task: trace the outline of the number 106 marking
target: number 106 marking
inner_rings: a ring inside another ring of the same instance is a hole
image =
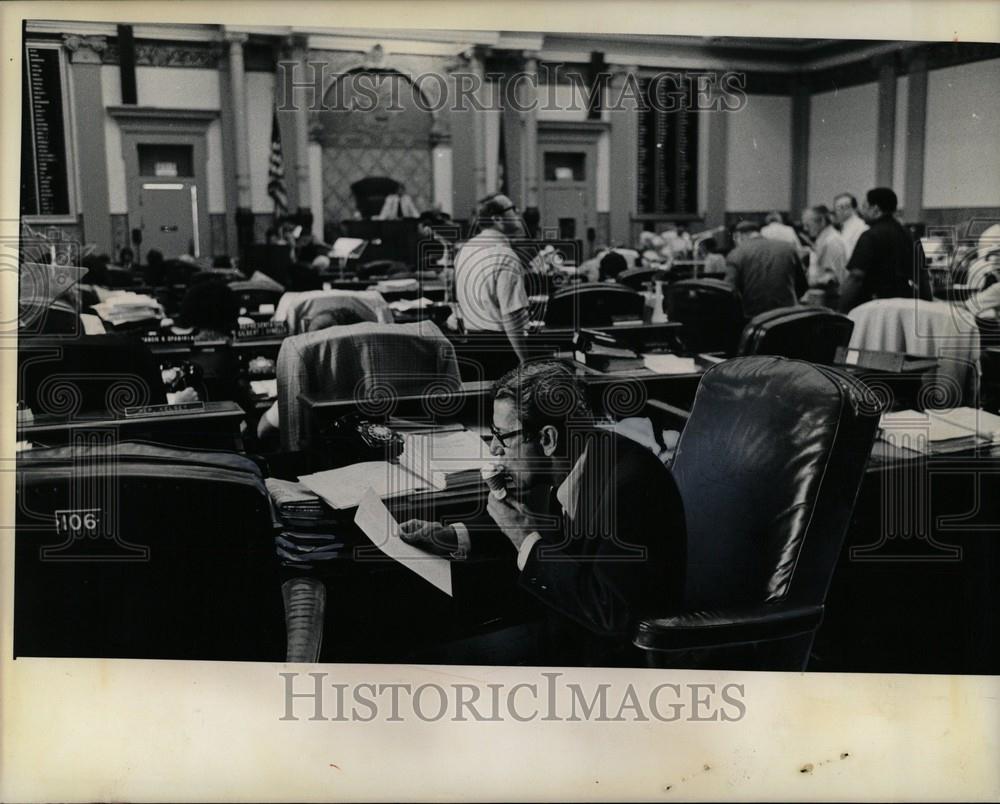
[[[85,535],[95,539],[98,535],[98,531],[101,509],[94,508],[92,509],[70,509],[58,510],[54,511],[56,533],[69,535],[73,538],[81,538]]]

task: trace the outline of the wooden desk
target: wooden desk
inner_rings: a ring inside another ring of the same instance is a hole
[[[446,333],[445,334],[455,348],[463,380],[497,379],[518,363],[517,358],[505,333],[491,332]],[[677,344],[676,337],[683,327],[678,321],[654,324],[637,323],[614,326],[588,328],[613,336],[626,347],[639,351],[646,351],[675,348]],[[524,345],[531,359],[564,355],[572,351],[573,340],[577,330],[569,328],[543,328],[529,332]]]
[[[241,450],[243,446],[240,427],[245,415],[241,407],[232,401],[204,402],[204,410],[131,417],[116,417],[105,413],[95,414],[79,414],[71,418],[56,416],[37,416],[32,424],[19,426],[17,430],[17,438],[48,446],[62,445],[84,436],[88,431],[112,429],[120,440],[145,440],[169,446]]]
[[[421,422],[438,423],[457,421],[472,429],[480,428],[491,420],[493,380],[464,381],[454,394],[429,397],[423,395],[401,396],[396,399],[391,410],[366,406],[364,400],[348,399],[331,400],[320,395],[301,394],[307,438],[313,440],[323,426],[348,413],[359,413],[379,419],[389,415]],[[681,374],[656,374],[647,370],[631,373],[601,372],[573,362],[578,375],[585,385],[595,413],[612,415],[613,419],[643,414],[646,400],[655,399],[690,410],[703,371]]]
[[[1000,674],[1000,546],[996,537],[1000,526],[1000,496],[995,493],[1000,474],[1000,447],[994,446],[945,455],[920,455],[876,441],[842,554],[828,594],[825,619],[815,643],[815,669],[836,671]]]

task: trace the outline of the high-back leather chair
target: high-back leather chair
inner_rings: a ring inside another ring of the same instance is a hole
[[[640,621],[634,642],[654,665],[735,669],[801,670],[805,667],[814,635],[821,622],[827,590],[842,547],[878,425],[878,412],[862,383],[835,369],[772,356],[738,357],[715,366],[704,374],[671,467],[684,504],[688,543],[683,610]]]
[[[645,298],[639,293],[623,286],[600,284],[583,284],[556,290],[550,297],[545,312],[545,326],[552,328],[572,328],[610,326],[620,320],[643,320]]]
[[[745,319],[739,292],[725,281],[712,279],[691,279],[676,282],[665,286],[663,306],[669,320],[682,323],[685,327],[679,337],[688,352],[693,353],[720,351],[727,355],[735,354]]]
[[[112,435],[91,432],[73,446],[30,450],[19,454],[14,579],[14,652],[18,656],[277,661],[284,658],[283,613],[269,501],[260,468],[246,456],[223,452],[200,452],[136,443],[114,443]]]
[[[855,325],[849,317],[824,308],[795,306],[771,310],[755,316],[743,330],[738,351],[740,355],[775,355],[829,365],[833,363],[837,347],[848,345]]]
[[[48,414],[71,417],[83,413],[110,413],[121,415],[126,407],[166,403],[166,397],[158,363],[146,345],[136,338],[114,333],[114,335],[87,335],[67,339],[25,338],[19,343],[18,396],[36,414]]]
[[[310,432],[303,413],[301,394],[321,395],[330,400],[354,399],[365,416],[390,415],[397,397],[428,393],[447,394],[460,388],[460,376],[454,347],[433,323],[425,321],[411,324],[386,324],[370,322],[328,328],[285,338],[280,349],[276,366],[281,442],[283,450],[301,450],[310,448]]]
[[[399,192],[399,182],[387,177],[370,176],[353,183],[350,188],[358,210],[364,218],[371,218],[379,214],[387,196]]]

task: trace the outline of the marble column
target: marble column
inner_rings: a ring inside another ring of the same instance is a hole
[[[312,229],[311,189],[309,159],[309,114],[308,101],[312,94],[300,91],[294,99],[295,178],[297,210],[296,218],[306,232]],[[308,60],[308,44],[305,36],[293,36],[291,44],[291,55],[298,68],[305,74]]]
[[[233,116],[233,129],[236,158],[236,177],[237,199],[236,221],[241,260],[245,260],[248,247],[253,241],[253,220],[249,157],[246,87],[243,47],[248,38],[246,33],[227,31],[225,37],[229,45],[229,69]]]
[[[81,111],[76,120],[77,163],[79,171],[81,209],[77,211],[81,215],[84,241],[96,244],[98,253],[106,253],[116,259],[111,228],[110,204],[105,131],[104,124],[105,116],[101,80],[102,55],[107,48],[107,41],[105,36],[88,36],[64,35],[63,42],[69,54],[71,95],[76,108]],[[98,124],[93,123],[97,111]]]
[[[610,145],[610,244],[632,246],[632,221],[637,205],[638,165],[638,121],[637,105],[639,72],[637,65],[610,65],[611,77],[608,92],[609,117],[611,122]]]

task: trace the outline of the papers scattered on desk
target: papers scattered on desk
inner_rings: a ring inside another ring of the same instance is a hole
[[[883,414],[880,421],[880,438],[896,447],[925,454],[941,454],[967,450],[981,444],[1000,442],[1000,417],[972,408],[959,408],[924,412],[905,410]]]
[[[122,291],[111,296],[93,307],[101,319],[113,326],[152,319],[161,319],[165,315],[162,306],[154,299],[148,295]]]
[[[357,506],[370,488],[383,500],[407,493],[440,490],[481,482],[480,470],[484,464],[490,461],[488,446],[477,434],[464,430],[404,435],[404,448],[397,463],[382,461],[364,462],[299,477],[300,483],[334,509],[349,509]]]
[[[362,497],[355,518],[355,522],[361,530],[377,548],[448,595],[452,596],[451,564],[448,559],[431,554],[406,543],[399,537],[399,525],[382,502],[378,493],[372,489],[368,489]]]
[[[316,494],[334,509],[349,509],[358,505],[368,490],[372,489],[381,498],[388,498],[416,491],[428,491],[433,489],[432,484],[412,472],[404,466],[383,461],[374,461],[355,464],[299,477],[301,483]]]
[[[696,373],[698,370],[695,359],[691,357],[683,357],[672,354],[656,354],[648,353],[642,355],[643,363],[646,368],[658,374],[677,374]]]

